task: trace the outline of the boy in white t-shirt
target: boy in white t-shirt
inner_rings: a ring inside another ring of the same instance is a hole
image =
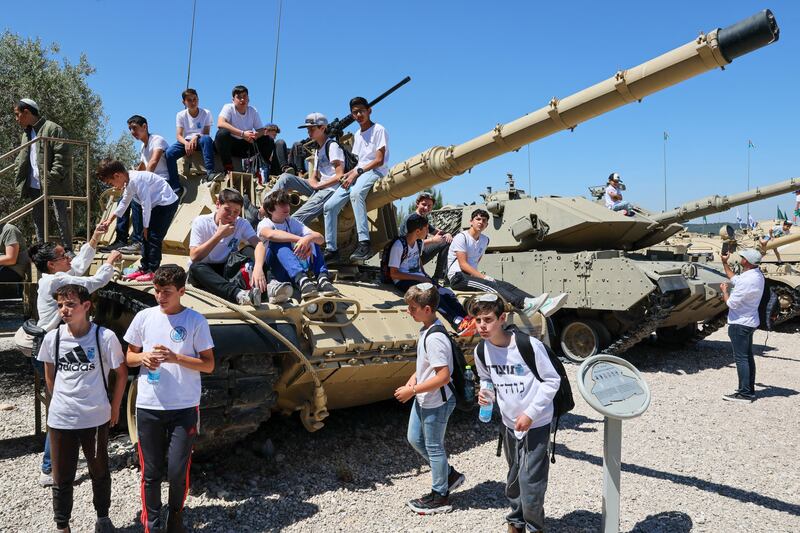
[[[437,288],[431,283],[423,282],[409,288],[404,297],[409,313],[414,320],[422,324],[417,346],[416,371],[404,385],[396,389],[394,397],[402,403],[414,398],[409,419],[407,437],[408,441],[430,466],[432,477],[432,488],[430,493],[418,499],[410,500],[407,505],[418,514],[433,514],[451,511],[448,494],[463,484],[465,477],[448,464],[444,441],[447,423],[456,405],[456,399],[450,387],[454,361],[452,344],[436,315],[439,299]]]
[[[164,265],[157,270],[153,280],[157,306],[138,312],[123,338],[129,344],[125,360],[129,366],[145,366],[139,373],[136,403],[136,413],[139,457],[142,474],[141,489],[143,508],[141,518],[146,532],[161,531],[161,483],[165,468],[169,487],[167,531],[183,531],[183,507],[189,487],[189,469],[192,446],[197,434],[201,388],[201,373],[212,373],[215,365],[213,350],[214,345],[207,320],[194,310],[182,306],[181,298],[185,292],[186,271],[176,265]]]
[[[622,185],[622,181],[618,173],[615,172],[611,174],[610,173],[604,195],[604,201],[607,208],[613,211],[620,211],[626,216],[634,216],[635,213],[630,203],[623,200],[623,197],[621,193]]]
[[[534,297],[510,283],[492,278],[478,270],[478,265],[489,244],[489,238],[482,234],[489,222],[489,213],[482,209],[476,209],[471,213],[470,228],[456,235],[450,245],[448,253],[448,270],[447,275],[451,286],[454,290],[473,291],[480,291],[498,294],[509,303],[530,317],[538,310],[546,317],[552,315],[566,303],[568,294],[562,293],[554,297],[548,297],[548,293],[543,293],[538,297]]]
[[[488,383],[492,383],[496,398],[496,402],[502,417],[504,450],[509,467],[507,478],[506,495],[511,503],[511,511],[506,517],[509,532],[544,531],[544,501],[549,474],[548,445],[551,423],[554,411],[553,400],[559,388],[561,378],[552,364],[543,344],[535,338],[529,338],[540,380],[529,369],[517,345],[518,336],[505,328],[505,305],[494,293],[479,296],[470,309],[475,319],[483,348],[483,361],[476,346],[474,359],[482,387],[477,400],[480,405],[488,405]]]
[[[270,191],[283,190],[295,191],[308,196],[307,200],[292,216],[305,225],[322,214],[324,204],[338,188],[344,173],[344,152],[336,140],[327,138],[328,119],[320,113],[312,113],[307,116],[304,124],[297,128],[301,129],[306,128],[309,136],[316,144],[317,148],[316,157],[315,174],[302,178],[287,172],[282,174]]]
[[[95,531],[104,533],[115,531],[109,516],[111,497],[111,479],[108,461],[108,432],[119,420],[120,406],[127,382],[127,368],[123,363],[122,348],[115,334],[90,322],[91,297],[88,289],[79,285],[65,285],[58,288],[53,296],[57,303],[60,316],[65,324],[46,334],[37,358],[44,363],[47,386],[51,396],[47,417],[48,434],[50,441],[53,470],[53,500],[54,518],[58,531],[68,532],[73,502],[73,488],[78,460],[79,448],[83,449],[92,483],[93,501],[97,516]],[[113,394],[110,401],[108,383],[111,369],[115,372]]]
[[[279,190],[272,193],[265,198],[263,206],[266,215],[257,228],[258,236],[261,240],[256,248],[253,276],[255,286],[265,291],[266,283],[263,267],[267,264],[277,282],[292,283],[299,289],[302,299],[310,299],[321,293],[326,296],[338,295],[338,291],[330,281],[327,268],[320,245],[324,242],[323,236],[289,215],[290,211],[290,199],[287,192]],[[309,269],[317,279],[316,286],[308,277]]]
[[[261,118],[256,108],[249,106],[249,92],[246,86],[238,85],[232,89],[232,103],[225,104],[219,114],[217,122],[218,129],[214,142],[216,149],[219,154],[226,174],[233,171],[232,156],[244,158],[253,156],[257,150],[261,157],[261,176],[265,182],[269,174],[269,162],[274,150],[274,140],[265,133]]]
[[[139,269],[123,278],[128,281],[137,280],[144,282],[152,280],[155,270],[159,267],[162,256],[162,243],[177,210],[179,202],[178,198],[169,185],[156,174],[146,171],[128,171],[122,163],[114,160],[106,159],[99,164],[97,172],[99,180],[105,184],[123,192],[117,208],[111,216],[102,223],[109,225],[117,218],[122,217],[131,203],[141,206],[144,245]],[[120,231],[120,225],[118,220],[117,231]]]
[[[197,151],[201,151],[207,176],[204,181],[211,181],[214,174],[214,142],[210,135],[213,117],[209,110],[199,107],[199,99],[196,89],[188,88],[182,92],[182,99],[185,109],[180,111],[176,114],[176,135],[177,141],[166,150],[166,161],[170,178],[178,180],[177,160],[185,156],[190,156]]]
[[[364,97],[355,97],[350,100],[350,109],[353,117],[359,125],[359,130],[354,134],[353,153],[358,159],[357,166],[345,174],[339,187],[324,204],[324,218],[326,245],[326,260],[330,263],[340,260],[338,253],[338,216],[347,202],[351,202],[357,230],[358,246],[350,257],[351,262],[364,262],[375,253],[371,250],[369,235],[369,222],[367,218],[366,198],[376,181],[388,173],[389,152],[387,135],[383,126],[371,121],[371,109]]]
[[[189,279],[192,284],[233,303],[259,305],[261,294],[255,286],[251,291],[237,283],[239,269],[236,264],[231,268],[227,266],[230,254],[240,251],[240,245],[245,242],[251,246],[243,248],[241,252],[253,262],[253,249],[259,241],[251,224],[240,216],[245,201],[238,191],[231,189],[224,189],[219,193],[214,213],[199,216],[192,221],[192,225],[189,246]]]
[[[160,176],[167,181],[178,197],[182,194],[182,188],[177,173],[173,176],[169,171],[168,164],[166,158],[166,152],[169,146],[165,138],[159,135],[150,133],[146,118],[139,115],[133,115],[128,120],[128,127],[133,137],[143,143],[140,160],[135,170],[151,172]]]

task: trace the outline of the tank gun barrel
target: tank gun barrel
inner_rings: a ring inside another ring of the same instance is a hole
[[[793,233],[780,237],[774,238],[769,240],[764,246],[765,251],[773,250],[782,246],[790,244],[795,242],[800,241],[800,233]]]
[[[716,29],[701,35],[684,45],[630,69],[620,71],[610,78],[562,99],[554,98],[544,107],[506,124],[498,124],[493,130],[460,145],[445,147],[433,147],[394,166],[386,177],[379,181],[367,201],[369,209],[374,209],[441,183],[468,170],[478,164],[563,130],[575,128],[578,124],[632,102],[641,101],[644,97],[710,70],[724,67],[737,57],[776,41],[779,36],[779,28],[771,11],[765,10],[724,29]]]
[[[773,197],[800,189],[800,178],[793,178],[781,182],[756,188],[745,192],[729,195],[714,195],[686,203],[670,211],[654,214],[652,218],[662,224],[681,223],[702,216],[722,212],[734,207],[755,201]]]

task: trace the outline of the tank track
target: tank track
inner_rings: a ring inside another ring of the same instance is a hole
[[[241,353],[233,351],[246,346],[258,346],[259,338],[251,339],[246,335],[256,336],[251,325],[239,324],[234,326],[212,326],[212,335],[215,339],[215,371],[209,375],[203,374],[200,405],[200,430],[195,445],[195,452],[201,455],[224,447],[245,438],[270,418],[272,410],[277,402],[277,393],[273,390],[280,373],[275,364],[272,353]],[[119,317],[123,312],[134,314],[153,305],[152,296],[113,284],[95,292],[102,306],[111,305],[112,317]],[[114,321],[110,325],[120,337],[125,333],[119,330],[122,322]]]
[[[659,293],[655,293],[650,295],[648,308],[647,308],[644,320],[636,327],[628,331],[601,352],[606,354],[619,355],[628,350],[650,335],[669,315],[674,306],[669,296]]]
[[[690,340],[691,343],[695,343],[704,339],[726,325],[727,323],[727,311],[725,311],[712,318],[711,320],[700,325],[697,331]]]

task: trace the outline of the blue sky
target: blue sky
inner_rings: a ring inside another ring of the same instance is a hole
[[[767,184],[798,175],[798,59],[800,55],[800,6],[795,2],[710,1],[634,2],[437,2],[410,0],[399,2],[331,2],[284,0],[274,119],[287,142],[295,141],[306,113],[320,111],[331,119],[346,113],[348,98],[360,94],[370,99],[409,74],[413,81],[374,109],[373,118],[388,128],[392,165],[433,145],[458,144],[545,105],[553,96],[563,97],[692,40],[699,32],[724,27],[769,6],[782,29],[779,42],[734,61],[725,71],[713,71],[581,125],[573,132],[560,133],[530,145],[530,178],[527,148],[490,161],[441,186],[446,203],[473,202],[487,185],[502,188],[507,171],[515,174],[519,186],[538,195],[586,195],[588,185],[601,184],[612,170],[620,173],[629,187],[625,198],[654,210],[664,206],[663,131],[669,131],[667,150],[668,207],[705,195],[732,193],[746,189],[748,140],[752,138],[750,184]],[[73,2],[38,1],[35,13],[2,22],[5,28],[23,35],[60,43],[63,55],[74,60],[84,52],[97,70],[89,83],[101,96],[115,136],[125,131],[125,119],[135,113],[148,117],[152,131],[174,140],[174,115],[181,107],[180,94],[186,83],[192,0],[119,2],[97,0]],[[252,102],[266,119],[270,118],[278,0],[228,3],[198,0],[190,85],[199,90],[201,103],[216,115],[236,84],[248,85]],[[793,210],[792,194],[750,205],[756,218],[774,217],[776,205]],[[27,8],[4,9],[6,18]],[[733,220],[732,213],[708,220]]]

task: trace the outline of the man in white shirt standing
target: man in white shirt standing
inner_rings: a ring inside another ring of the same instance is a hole
[[[190,156],[197,151],[201,151],[207,176],[205,181],[211,181],[214,174],[214,142],[210,135],[213,117],[209,110],[199,107],[199,99],[196,89],[188,88],[182,92],[182,99],[185,109],[176,114],[176,142],[166,150],[166,161],[169,175],[171,180],[178,181],[178,175],[177,160],[185,156]]]
[[[232,156],[237,156],[242,158],[251,157],[257,150],[261,158],[260,165],[262,180],[266,181],[269,175],[270,159],[274,149],[274,142],[271,136],[266,135],[261,118],[256,108],[249,106],[249,90],[244,86],[238,85],[232,89],[232,103],[225,104],[219,114],[217,122],[218,129],[214,143],[226,173],[233,172]]]
[[[357,166],[344,175],[340,186],[324,204],[324,220],[326,244],[326,262],[331,263],[339,261],[338,246],[338,218],[341,211],[348,201],[351,202],[357,230],[358,246],[350,257],[350,262],[364,262],[374,254],[370,247],[369,232],[366,205],[366,198],[376,181],[387,174],[389,157],[387,134],[383,126],[371,121],[371,109],[364,97],[356,97],[350,100],[350,112],[360,127],[354,136],[353,153],[358,159]]]
[[[623,201],[623,197],[621,193],[622,185],[621,187],[622,181],[618,173],[615,172],[609,175],[608,181],[604,196],[604,201],[607,208],[613,211],[622,211],[623,214],[627,216],[633,216],[634,212],[630,203]]]
[[[760,323],[758,311],[765,285],[765,279],[759,267],[762,257],[761,253],[754,249],[744,249],[739,252],[742,272],[736,276],[728,263],[729,254],[721,255],[726,275],[731,281],[732,290],[727,282],[720,285],[723,298],[729,309],[728,320],[728,333],[731,341],[738,377],[738,388],[733,394],[723,395],[724,400],[751,404],[755,399],[755,377],[756,371],[753,350],[753,335]]]
[[[290,173],[283,173],[265,197],[277,190],[288,190],[298,192],[308,197],[305,203],[292,216],[303,224],[307,224],[322,214],[324,204],[338,188],[344,173],[344,153],[337,140],[327,138],[328,119],[320,113],[312,113],[307,116],[303,125],[298,126],[298,129],[307,128],[308,136],[317,144],[316,163],[314,176],[310,175],[305,179]]]

